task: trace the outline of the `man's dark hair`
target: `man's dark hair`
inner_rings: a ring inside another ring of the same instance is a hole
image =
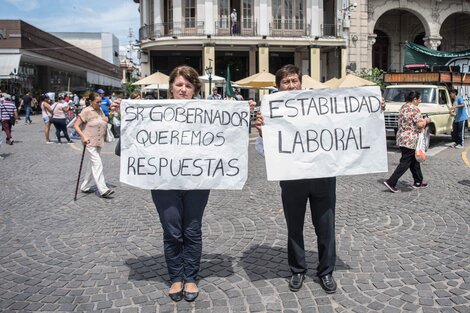
[[[458,95],[458,90],[454,88],[450,89],[449,93],[455,93],[455,95]]]
[[[302,76],[300,70],[297,66],[291,64],[287,64],[282,67],[278,70],[276,71],[275,78],[276,86],[279,90],[280,83],[283,78],[289,75],[296,74],[297,74],[300,81],[301,83],[302,81]]]

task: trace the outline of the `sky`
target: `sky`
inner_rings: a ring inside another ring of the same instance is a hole
[[[129,43],[129,28],[133,29],[134,40],[138,38],[138,32],[140,25],[140,16],[138,10],[138,5],[132,0],[0,0],[0,19],[20,19],[46,32],[109,32],[114,34],[119,40],[120,50],[125,50]]]

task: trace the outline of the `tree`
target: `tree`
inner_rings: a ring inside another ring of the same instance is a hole
[[[127,81],[123,86],[126,98],[127,97],[128,97],[134,92],[137,90],[137,86],[132,84],[136,81]]]
[[[371,68],[369,69],[363,68],[356,74],[360,77],[375,83],[383,90],[385,89],[384,78],[384,72],[382,69],[376,68]]]

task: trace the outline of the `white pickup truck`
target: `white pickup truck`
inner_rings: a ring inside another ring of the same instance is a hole
[[[419,107],[422,114],[426,114],[431,120],[425,129],[426,147],[428,149],[430,142],[430,135],[450,134],[452,130],[452,126],[454,117],[454,113],[452,110],[452,103],[446,86],[433,85],[411,84],[400,84],[387,86],[384,93],[384,97],[386,104],[386,109],[384,113],[386,130],[387,137],[395,137],[398,129],[398,116],[400,108],[405,102],[405,95],[412,91],[420,92],[422,101]]]

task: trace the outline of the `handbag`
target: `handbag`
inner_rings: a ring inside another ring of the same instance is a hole
[[[418,135],[418,137],[415,152],[415,157],[418,162],[424,162],[426,159],[426,155],[425,151],[426,147],[426,143],[424,135],[424,132],[420,132]]]
[[[115,139],[113,134],[111,128],[112,125],[108,123],[107,122],[106,129],[105,142],[110,143],[114,141]]]

